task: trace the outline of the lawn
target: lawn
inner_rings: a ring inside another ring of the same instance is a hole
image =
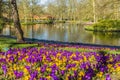
[[[29,44],[25,43],[27,44],[23,43],[23,44],[16,43],[16,40],[11,38],[1,37],[0,38],[0,51],[5,51],[10,48],[19,48],[32,47],[37,47],[39,45],[34,43],[35,44]]]
[[[9,46],[13,44],[10,42],[7,46],[3,45],[0,46],[4,46],[0,48],[7,47],[8,47],[9,50],[2,50],[0,53],[0,80],[119,80],[120,78],[120,50],[116,48],[106,48],[90,46],[79,45],[59,44],[37,43],[39,44],[20,44],[13,46]],[[15,40],[9,40],[12,41],[12,42]],[[21,46],[21,47],[18,46],[22,45]]]

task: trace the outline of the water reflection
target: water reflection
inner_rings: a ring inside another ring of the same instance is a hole
[[[100,32],[93,32],[93,34],[94,34],[96,38],[95,38],[97,42],[94,43],[98,43],[99,45],[99,43],[104,44],[114,45],[118,45],[119,47],[120,43],[120,34],[119,36],[120,32],[106,32],[108,33]]]
[[[50,24],[52,25],[44,24],[30,25],[22,26],[22,28],[24,32],[24,37],[29,38],[41,39],[46,40],[64,41],[65,42],[73,42],[88,43],[98,44],[113,45],[120,45],[120,37],[119,33],[106,33],[98,32],[100,33],[95,32],[91,32],[87,31],[84,30],[84,26],[75,24],[70,24],[64,23],[66,24]],[[10,31],[8,27],[4,28],[2,33],[5,35],[8,34],[8,36],[10,32],[8,31]],[[11,30],[12,34],[14,30]]]
[[[11,27],[8,25],[4,26],[4,27],[2,31],[3,34],[6,35],[10,35],[11,33]]]

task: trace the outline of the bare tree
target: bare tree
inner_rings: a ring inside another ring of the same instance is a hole
[[[114,2],[114,15],[115,19],[118,19],[119,13],[119,3],[120,1],[118,0],[113,0]]]
[[[16,28],[16,32],[17,42],[24,42],[23,33],[23,31],[22,31],[20,22],[19,17],[18,11],[17,7],[16,0],[10,0],[12,6],[13,14],[14,27]]]

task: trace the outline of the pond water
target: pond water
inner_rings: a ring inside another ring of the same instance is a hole
[[[83,25],[73,24],[63,23],[65,24],[44,24],[28,25],[22,25],[22,28],[24,32],[24,37],[29,38],[31,38],[43,40],[52,40],[56,41],[71,42],[86,43],[94,44],[109,45],[120,46],[120,32],[108,32],[110,33],[96,32],[86,31],[85,32],[84,27]],[[8,26],[4,27],[2,31],[2,34],[5,35],[10,35],[14,36],[15,34],[15,30],[11,28],[10,28],[9,24]]]

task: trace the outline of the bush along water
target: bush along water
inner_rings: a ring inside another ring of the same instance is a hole
[[[95,52],[95,50],[102,50],[105,48],[96,48],[88,47],[70,46],[71,48],[82,49],[84,50],[80,52],[78,51],[75,52],[61,49],[57,49],[53,48],[51,48],[55,46],[59,47],[59,45],[55,45],[51,46],[50,44],[49,48],[44,46],[41,48],[26,48],[18,49],[20,48],[9,49],[8,51],[4,52],[0,52],[0,76],[4,76],[1,78],[9,80],[32,80],[113,80],[111,79],[115,80],[113,76],[118,77],[117,74],[120,74],[120,54],[110,54],[103,51]],[[109,49],[109,48],[105,50],[112,51],[116,51],[116,49]],[[90,51],[84,52],[85,49],[90,50],[92,51]],[[120,77],[116,79],[120,79]]]
[[[104,32],[109,31],[117,32],[120,31],[120,20],[104,20],[100,21],[90,26],[86,26],[85,28],[86,30],[95,31],[106,31]]]
[[[42,24],[53,24],[54,20],[47,19],[49,20],[44,20],[38,21],[28,22],[26,23],[22,22],[21,24],[25,25],[29,25]]]

